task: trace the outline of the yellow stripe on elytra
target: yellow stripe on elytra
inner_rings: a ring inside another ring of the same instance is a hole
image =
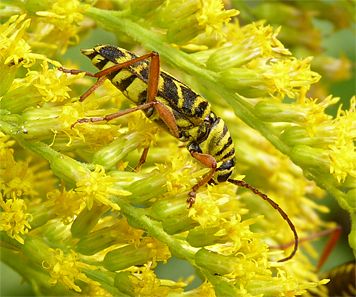
[[[137,78],[135,78],[135,79],[131,84],[123,93],[131,100],[137,104],[139,104],[140,99],[139,97],[142,93],[143,92],[147,90],[147,84],[145,83],[141,80]]]

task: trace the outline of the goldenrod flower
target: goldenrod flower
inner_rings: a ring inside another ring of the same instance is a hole
[[[221,31],[222,27],[231,20],[231,17],[238,15],[238,11],[234,9],[229,10],[225,10],[221,0],[211,1],[204,1],[192,0],[188,1],[176,0],[168,2],[168,6],[164,7],[163,4],[157,14],[163,18],[163,19],[155,21],[158,25],[164,28],[168,28],[167,35],[169,42],[181,45],[188,43],[196,37],[204,32],[209,37],[215,33],[222,36],[224,35]]]
[[[75,252],[71,250],[65,255],[63,251],[59,249],[50,249],[48,253],[48,258],[43,262],[42,266],[50,272],[51,278],[48,282],[51,286],[56,285],[59,281],[63,283],[67,288],[73,289],[77,292],[82,292],[81,288],[74,283],[75,280],[79,280],[83,282],[97,286],[102,286],[99,282],[94,281],[89,278],[83,273],[82,274],[82,269],[88,269],[93,270],[97,269],[95,266],[89,265],[79,261],[79,257]]]
[[[1,95],[4,95],[11,85],[17,70],[22,64],[25,67],[29,67],[35,63],[36,60],[42,56],[31,52],[31,48],[22,37],[25,33],[25,31],[30,25],[30,20],[24,21],[26,15],[18,16],[14,15],[6,23],[1,26],[0,33],[0,61],[1,77],[0,75],[1,83]]]
[[[104,168],[100,165],[96,165],[95,170],[91,172],[88,172],[80,166],[78,170],[81,174],[81,176],[75,185],[77,186],[76,191],[79,196],[85,197],[86,203],[89,211],[93,205],[94,201],[99,202],[97,203],[110,206],[116,210],[120,210],[120,208],[117,204],[110,202],[110,195],[123,196],[127,196],[131,194],[129,191],[123,190],[118,188],[114,188],[115,178],[108,176],[106,176]]]
[[[24,245],[24,240],[20,235],[27,234],[31,226],[29,222],[31,219],[31,214],[23,212],[27,210],[26,202],[22,199],[18,199],[14,193],[13,193],[11,198],[4,200],[0,192],[0,199],[2,211],[0,214],[0,231],[5,231],[7,235],[11,238],[13,238],[20,243]]]
[[[205,27],[206,36],[210,37],[214,32],[219,32],[222,28],[224,24],[228,23],[232,19],[230,18],[239,14],[238,10],[232,9],[228,11],[224,10],[224,4],[220,1],[211,1],[199,2],[200,10],[196,14],[199,25]]]
[[[316,72],[310,71],[310,64],[311,58],[307,58],[303,60],[291,59],[284,61],[277,61],[276,63],[272,63],[271,68],[262,75],[269,81],[265,83],[268,86],[267,89],[272,96],[276,93],[278,98],[279,96],[282,100],[286,94],[288,97],[293,98],[297,95],[294,94],[304,93],[308,91],[311,85],[319,81],[320,77]]]
[[[49,201],[46,206],[49,208],[53,207],[56,214],[57,219],[60,219],[66,225],[70,224],[74,218],[79,212],[83,207],[84,202],[78,194],[78,193],[72,190],[66,191],[64,182],[62,180],[61,186],[61,190],[56,189],[56,190],[47,193],[47,197]]]
[[[3,194],[6,198],[10,198],[13,194],[18,197],[21,196],[35,195],[37,193],[33,188],[31,177],[31,172],[28,171],[28,162],[16,162],[13,157],[13,153],[9,149],[5,149],[1,151],[1,159],[0,157],[1,165],[1,177],[2,175],[1,183],[1,189]]]
[[[78,29],[78,25],[84,18],[81,12],[90,7],[87,5],[81,5],[80,1],[76,0],[55,0],[50,8],[44,11],[36,11],[36,14],[42,18],[37,21],[47,23],[46,27],[38,25],[36,34],[37,34],[39,40],[44,39],[49,37],[58,47],[62,46],[61,53],[63,54],[69,45],[79,43]]]
[[[20,64],[29,67],[34,64],[36,59],[42,55],[31,53],[31,48],[25,41],[22,37],[25,33],[25,31],[30,25],[30,19],[24,20],[26,15],[17,16],[15,15],[10,18],[6,23],[1,26],[1,65],[14,66]]]
[[[125,290],[124,292],[134,296],[167,296],[172,293],[183,294],[183,287],[187,286],[187,283],[181,281],[177,282],[172,281],[163,279],[158,279],[154,273],[147,264],[142,267],[136,267],[132,269],[130,274],[125,273],[123,272],[119,274],[115,281],[119,287],[121,287]],[[125,285],[129,285],[129,287],[125,289]]]

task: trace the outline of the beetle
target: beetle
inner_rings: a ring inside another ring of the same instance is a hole
[[[215,115],[208,101],[189,87],[160,68],[159,53],[153,52],[139,57],[127,50],[110,45],[99,45],[92,49],[81,50],[100,71],[94,74],[84,71],[72,69],[58,68],[63,72],[73,74],[85,73],[86,76],[97,78],[97,82],[80,97],[80,102],[84,100],[107,79],[137,106],[136,107],[100,117],[79,119],[72,126],[83,123],[93,123],[103,121],[108,121],[138,110],[142,110],[148,119],[154,122],[173,136],[183,142],[187,142],[187,148],[191,156],[203,165],[211,169],[192,189],[187,200],[187,204],[189,208],[193,207],[198,189],[206,184],[218,184],[226,181],[241,187],[245,187],[271,204],[289,225],[294,235],[294,248],[291,255],[279,261],[287,261],[294,256],[298,248],[298,235],[295,227],[287,215],[280,206],[263,193],[241,180],[235,180],[230,178],[235,168],[236,161],[234,145],[229,131],[223,120]],[[144,164],[149,148],[145,148],[136,169],[140,168]]]

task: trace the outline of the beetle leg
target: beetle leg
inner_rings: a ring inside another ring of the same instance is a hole
[[[189,197],[187,200],[188,208],[191,208],[195,202],[195,200],[196,194],[198,189],[203,186],[210,181],[215,172],[217,167],[217,163],[214,157],[210,155],[206,154],[199,153],[194,151],[190,151],[191,155],[204,166],[207,167],[211,168],[211,171],[203,177],[204,178],[197,183],[192,189],[189,193]]]
[[[95,74],[93,74],[89,72],[84,71],[75,69],[68,69],[61,67],[59,67],[58,70],[64,72],[62,73],[67,73],[75,75],[82,73],[85,73],[85,76],[94,77],[96,77]]]
[[[133,171],[138,172],[143,164],[147,161],[146,160],[148,153],[149,147],[146,147],[143,151],[143,152],[140,159],[139,164],[135,167]]]
[[[96,83],[91,87],[83,94],[80,96],[80,100],[78,101],[82,102],[92,93],[106,80],[106,79],[105,75],[104,77],[98,77],[98,79]],[[93,74],[89,72],[73,69],[68,69],[61,67],[57,69],[61,71],[64,73],[69,73],[75,75],[82,73],[85,73],[85,76],[93,77],[97,74]]]
[[[77,120],[71,127],[73,128],[76,124],[87,123],[92,123],[104,121],[108,122],[109,121],[127,114],[134,112],[138,110],[141,110],[149,108],[157,104],[159,104],[159,102],[153,101],[155,102],[146,103],[136,107],[130,109],[124,110],[111,114],[107,115],[103,117],[85,118]]]
[[[106,77],[102,77],[100,78],[99,78],[95,84],[91,87],[83,94],[80,97],[79,101],[82,102],[91,94],[108,78]]]
[[[158,91],[159,82],[160,74],[160,66],[159,53],[155,52],[150,53],[151,61],[149,72],[148,86],[147,99],[147,103],[154,102],[158,102],[156,98]],[[180,136],[178,127],[174,116],[172,112],[168,107],[161,103],[154,106],[160,117],[171,130],[175,137],[179,138]]]

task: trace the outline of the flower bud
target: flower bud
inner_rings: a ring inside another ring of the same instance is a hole
[[[214,71],[219,72],[232,68],[238,68],[246,64],[253,59],[259,56],[262,52],[262,48],[260,47],[249,49],[249,44],[248,40],[245,40],[239,44],[219,48],[219,49],[212,53],[206,63],[207,68]]]
[[[93,163],[99,164],[103,166],[106,170],[111,168],[130,152],[130,151],[126,150],[126,154],[123,153],[125,149],[125,144],[128,140],[120,136],[118,138],[95,153],[93,157]]]
[[[136,149],[141,145],[142,139],[139,137],[135,137],[135,133],[126,133],[121,135],[111,143],[105,146],[95,153],[93,157],[93,163],[101,165],[106,169],[110,169],[111,168],[131,152]]]
[[[172,196],[165,197],[156,201],[152,206],[151,212],[150,215],[155,218],[160,220],[164,220],[169,217],[174,217],[172,216],[178,215],[182,213],[187,212],[186,207],[186,202],[188,195],[186,192],[184,193]]]
[[[50,220],[51,220],[57,217],[56,209],[49,207],[45,203],[41,203],[32,207],[27,211],[32,215],[33,219],[31,222],[31,229],[33,230],[44,225],[45,224]]]
[[[42,227],[42,228],[41,232],[42,236],[48,240],[50,242],[55,242],[59,245],[64,243],[71,239],[71,235],[69,231],[70,226],[69,225],[59,224],[47,224]]]
[[[130,6],[132,13],[133,14],[137,16],[144,17],[148,15],[151,12],[155,10],[166,1],[164,0],[157,0],[153,1],[141,0],[134,0],[136,1],[131,1]]]
[[[101,251],[113,245],[122,243],[125,241],[117,237],[116,234],[114,235],[111,228],[107,227],[96,231],[91,232],[86,235],[81,237],[80,241],[76,245],[75,251],[84,255],[93,255],[100,251]]]
[[[284,143],[291,147],[293,147],[299,145],[305,145],[313,147],[314,146],[319,146],[323,144],[327,144],[325,142],[325,137],[316,137],[312,138],[309,136],[306,128],[297,126],[293,126],[285,129],[281,135],[280,138]]]
[[[3,121],[11,125],[12,131],[27,133],[22,124],[23,122],[23,121],[21,116],[16,114],[10,114],[6,111],[1,109],[0,114],[1,121]]]
[[[188,212],[186,212],[164,220],[162,223],[164,231],[171,235],[183,232],[192,229],[197,226],[199,225],[198,222],[193,220],[192,218],[188,217]]]
[[[184,20],[191,16],[195,16],[195,14],[199,9],[197,0],[187,0],[183,1],[172,1],[167,5],[162,5],[157,11],[155,18],[155,25],[161,28],[167,29],[174,25],[174,23],[179,24]],[[150,2],[149,0],[145,2]]]
[[[48,0],[43,0],[45,1],[24,1],[24,5],[26,10],[31,13],[36,14],[36,12],[40,11],[44,11],[52,9],[52,1]]]
[[[24,129],[26,130],[26,134],[24,134],[24,139],[32,139],[42,137],[46,137],[52,140],[53,136],[53,130],[60,130],[61,126],[60,120],[57,115],[60,115],[60,109],[54,108],[30,108],[23,113],[22,116],[24,123]]]
[[[178,22],[173,23],[169,28],[166,35],[167,40],[169,43],[173,43],[178,45],[182,45],[187,43],[194,38],[205,31],[204,27],[199,25],[198,21],[195,15],[191,15],[191,16]]]
[[[354,188],[350,190],[349,190],[345,196],[346,197],[344,197],[346,201],[347,201],[349,206],[355,210],[356,210],[356,198],[355,200],[356,194],[356,189]],[[355,183],[355,180],[354,181]]]
[[[264,85],[264,78],[260,70],[253,69],[255,70],[243,68],[231,68],[224,71],[219,74],[218,81],[231,90],[240,94],[247,97],[259,97],[267,95],[268,91]]]
[[[89,234],[96,225],[102,215],[110,209],[110,207],[104,206],[97,206],[95,203],[89,211],[88,208],[84,208],[74,221],[71,228],[71,232],[74,238],[83,238]]]
[[[289,26],[283,26],[283,31],[282,29],[278,37],[281,40],[283,40],[283,44],[291,46],[296,46],[294,45],[305,47],[309,49],[314,52],[319,52],[320,50],[321,37],[320,30],[308,26],[308,30],[303,30],[302,32],[300,28],[296,28]]]
[[[143,179],[134,182],[130,185],[126,187],[126,190],[132,193],[132,195],[125,197],[129,201],[134,204],[139,204],[145,201],[147,201],[160,195],[166,192],[166,188],[164,186],[167,180],[164,174],[154,174]]]
[[[50,247],[46,244],[45,245],[44,241],[39,238],[38,238],[31,236],[24,235],[25,244],[22,246],[22,250],[23,254],[33,261],[37,262],[40,266],[43,261],[48,256]]]
[[[50,165],[53,172],[58,178],[63,180],[67,183],[73,185],[79,180],[82,175],[82,174],[79,170],[78,172],[78,167],[81,167],[81,164],[73,159],[69,157],[64,155],[58,154],[57,156],[53,157],[50,161]]]
[[[353,74],[351,72],[352,67],[353,63],[349,60],[342,54],[340,58],[336,58],[325,55],[318,55],[314,58],[312,62],[313,70],[319,73],[322,73],[324,77],[328,77],[331,81],[335,82],[338,81],[347,80],[351,78]]]
[[[115,271],[120,270],[136,265],[142,265],[146,263],[150,260],[150,254],[151,250],[148,246],[144,246],[136,248],[135,246],[127,245],[127,246],[108,252],[104,258],[103,265],[107,270],[111,271]]]
[[[190,230],[186,240],[187,240],[190,245],[194,247],[200,247],[217,244],[218,243],[225,243],[228,239],[228,237],[222,236],[215,236],[215,235],[221,228],[217,226],[212,226],[214,227],[208,227],[204,228],[200,227]]]
[[[122,293],[126,294],[130,296],[134,296],[134,291],[137,286],[137,284],[133,283],[131,279],[131,277],[136,278],[130,272],[126,271],[122,271],[115,274],[114,286]]]
[[[257,117],[264,121],[271,122],[285,122],[302,123],[306,122],[305,113],[301,111],[296,110],[294,106],[290,104],[285,104],[273,101],[261,101],[256,104],[254,109]]]
[[[290,156],[294,163],[299,164],[303,164],[308,166],[321,167],[327,167],[327,171],[329,169],[330,163],[329,157],[328,153],[325,150],[317,148],[312,148],[308,146],[304,145],[299,145],[294,147]]]
[[[239,262],[239,259],[235,257],[231,256],[222,255],[214,252],[209,251],[204,248],[201,248],[195,255],[195,260],[197,265],[202,268],[214,273],[221,275],[229,274],[233,272],[234,270],[234,264],[235,262]]]
[[[32,83],[31,85],[19,87],[6,93],[3,97],[1,101],[1,108],[11,111],[13,113],[19,113],[28,108],[36,105],[42,101],[42,95],[38,91],[36,87]]]
[[[236,291],[236,287],[226,281],[221,281],[215,285],[214,288],[216,295],[216,296],[220,296],[233,297],[241,295]]]
[[[20,15],[22,10],[19,6],[20,6],[19,3],[14,2],[14,6],[11,2],[7,2],[5,7],[2,9],[1,10],[1,18],[5,20],[15,15]]]
[[[356,177],[354,177],[350,175],[348,176],[347,176],[343,184],[343,188],[346,189],[351,189],[355,188],[356,182]],[[352,196],[350,193],[351,197],[350,195],[349,199],[353,197]],[[347,195],[349,195],[348,193]],[[355,195],[354,197],[356,197]]]

